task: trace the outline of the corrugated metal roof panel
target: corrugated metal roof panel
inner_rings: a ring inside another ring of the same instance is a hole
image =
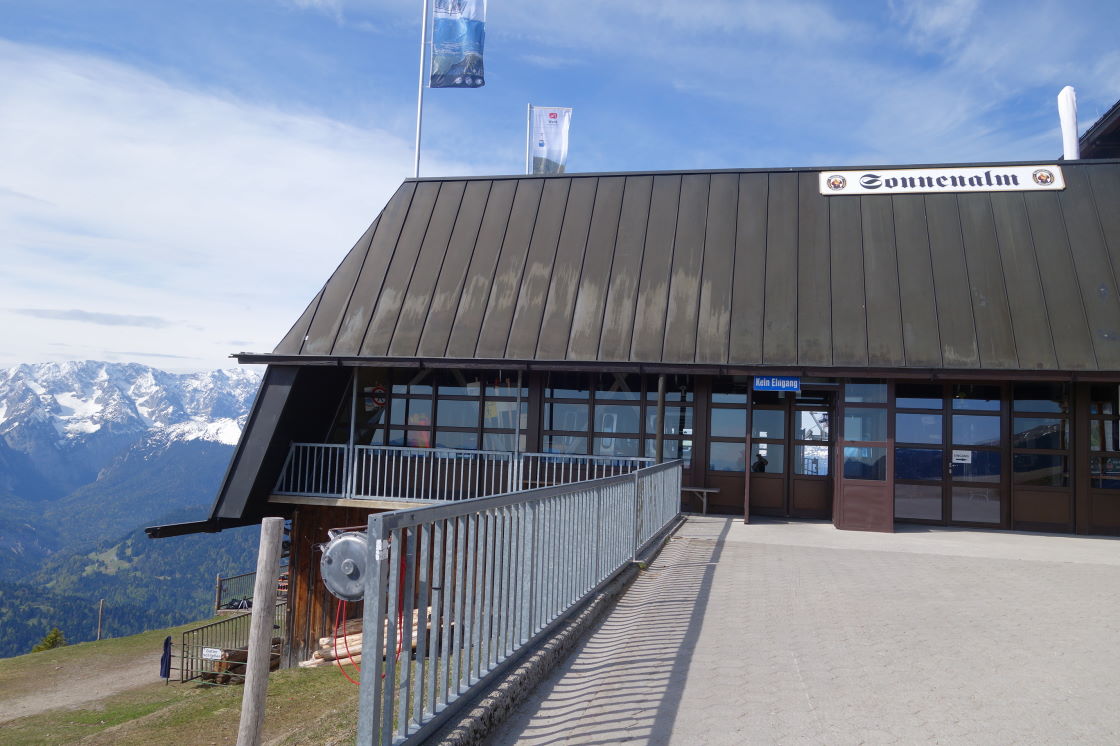
[[[290,356],[501,360],[882,369],[1120,370],[1120,306],[1116,268],[1120,261],[1120,162],[1062,163],[1068,188],[1063,192],[821,196],[811,170],[587,175],[408,181],[401,187],[274,352]]]

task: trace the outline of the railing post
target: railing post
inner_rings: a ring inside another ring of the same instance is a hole
[[[636,561],[637,557],[637,551],[639,544],[640,487],[639,471],[633,472],[634,497],[633,506],[633,534],[631,556],[631,561]]]
[[[367,526],[367,551],[366,576],[364,580],[364,596],[363,630],[372,631],[373,639],[366,665],[362,667],[360,678],[357,743],[372,746],[377,743],[382,715],[382,672],[385,666],[395,666],[394,656],[381,653],[386,650],[386,640],[384,620],[387,612],[387,597],[389,546],[384,534],[381,515],[374,514],[369,516]]]

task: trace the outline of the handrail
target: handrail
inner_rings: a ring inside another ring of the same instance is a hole
[[[433,733],[481,688],[516,660],[518,654],[548,633],[568,612],[618,574],[678,516],[682,462],[676,461],[604,478],[370,515],[363,626],[369,651],[380,651],[363,657],[357,741],[362,744],[418,743]]]

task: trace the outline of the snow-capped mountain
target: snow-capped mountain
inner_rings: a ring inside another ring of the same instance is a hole
[[[99,472],[121,454],[142,442],[169,442],[201,439],[231,445],[235,444],[259,384],[259,375],[251,370],[235,369],[176,375],[141,364],[83,361],[20,365],[0,372],[0,442],[10,450],[25,457],[42,478],[42,489],[39,495],[23,495],[32,499],[57,497],[95,479]]]

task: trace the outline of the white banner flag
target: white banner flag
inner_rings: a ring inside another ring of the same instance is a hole
[[[568,149],[568,138],[572,109],[560,107],[538,107],[530,105],[530,149],[533,174],[556,174],[565,172]]]

